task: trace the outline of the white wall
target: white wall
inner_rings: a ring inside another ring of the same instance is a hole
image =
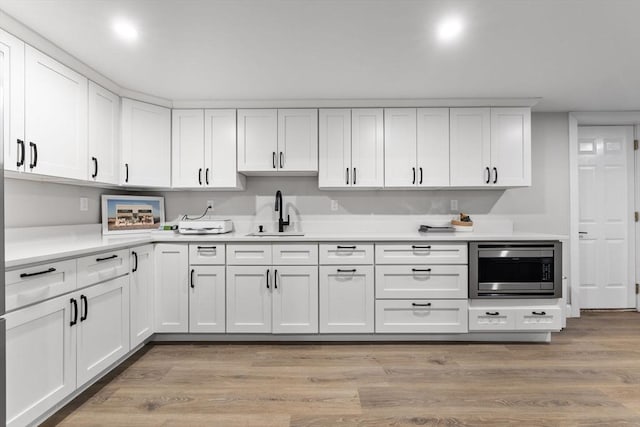
[[[203,212],[207,200],[214,199],[214,214],[224,216],[257,216],[272,219],[275,191],[282,190],[287,203],[296,210],[296,214],[302,218],[306,215],[334,217],[344,219],[346,215],[357,215],[359,220],[364,216],[391,216],[401,221],[404,215],[437,215],[452,213],[449,208],[451,199],[458,200],[459,210],[474,215],[493,215],[513,219],[515,230],[564,234],[568,234],[568,130],[567,113],[534,113],[532,119],[533,186],[529,188],[505,190],[379,191],[318,191],[316,177],[248,177],[245,192],[208,192],[194,191],[165,192],[166,218],[173,219],[183,213],[194,214]],[[100,221],[100,194],[127,193],[119,190],[106,190],[90,187],[7,179],[5,183],[6,227],[18,227],[96,223]],[[79,197],[89,198],[89,209],[86,213],[79,210]],[[337,200],[340,207],[338,211],[330,211],[331,199]]]

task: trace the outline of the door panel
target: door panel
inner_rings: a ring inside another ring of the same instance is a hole
[[[157,244],[155,251],[155,270],[156,270],[154,287],[155,303],[154,307],[156,320],[155,325],[156,332],[188,332],[189,321],[188,312],[188,287],[188,246],[180,244]]]
[[[200,332],[204,333],[225,332],[225,266],[191,266],[192,276],[190,279],[189,314],[189,333]]]
[[[273,309],[273,333],[318,333],[318,266],[275,266],[274,270]]]
[[[352,157],[352,174],[351,181],[353,187],[368,188],[380,188],[384,186],[384,146],[383,123],[383,109],[352,109],[352,143],[351,147]]]
[[[240,109],[236,111],[238,115],[237,130],[238,171],[247,172],[275,172],[277,169],[276,156],[277,158],[277,141],[278,137],[277,122],[277,109]]]
[[[334,266],[330,267],[320,267],[320,290],[319,294],[320,324],[320,333],[372,333],[374,329],[374,292],[373,266]]]
[[[285,171],[295,171],[314,172],[318,170],[318,109],[282,109],[278,111],[278,169]]]
[[[490,166],[490,108],[451,108],[450,113],[450,153],[451,157],[450,168],[450,180],[451,186],[473,187],[488,186],[487,170]]]
[[[154,328],[154,296],[153,292],[154,282],[154,269],[153,244],[131,249],[132,257],[130,261],[132,267],[130,277],[130,345],[132,349],[136,347],[153,334]]]
[[[529,108],[491,108],[491,152],[492,184],[500,186],[520,186],[531,185],[531,114]]]
[[[5,31],[0,30],[0,49],[3,96],[2,103],[4,147],[4,169],[24,172],[28,160],[22,158],[22,145],[24,141],[24,94],[24,80],[25,74],[24,67],[25,43]]]
[[[115,94],[90,81],[89,86],[89,130],[88,179],[111,184],[118,184],[119,178],[120,144],[119,140],[120,128],[120,98]]]
[[[244,188],[244,178],[239,177],[237,171],[236,128],[236,110],[205,110],[205,127],[204,131],[205,145],[205,168],[204,181],[206,186],[214,188]]]
[[[319,188],[344,188],[351,187],[351,110],[347,109],[321,109],[319,112]]]
[[[187,110],[180,110],[174,109],[172,112],[172,186],[179,188],[198,188],[203,186],[205,182],[204,171],[204,111],[195,109]]]
[[[445,187],[449,185],[450,179],[449,163],[450,165],[449,144],[450,122],[448,108],[423,108],[417,110],[417,151],[418,187]]]
[[[228,266],[227,271],[227,333],[271,333],[271,307],[272,301],[271,290],[273,286],[272,276],[273,270],[267,266]]]
[[[385,187],[389,188],[398,187],[412,187],[418,184],[418,174],[416,161],[417,151],[416,140],[417,142],[416,113],[416,109],[412,108],[389,108],[384,110],[384,149]]]

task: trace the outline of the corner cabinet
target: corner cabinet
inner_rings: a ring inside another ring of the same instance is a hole
[[[121,147],[122,157],[121,184],[128,186],[160,187],[167,188],[171,186],[171,109],[125,98],[122,101],[122,128]]]
[[[188,263],[188,246],[181,244],[156,244],[155,249],[155,275],[154,282],[155,332],[165,332],[184,333],[188,332],[189,324]]]
[[[88,98],[89,102],[88,107],[88,170],[87,179],[90,181],[111,184],[119,184],[119,160],[120,146],[119,142],[120,130],[120,98],[115,94],[90,81],[89,86]]]
[[[15,171],[25,171],[26,163],[26,149],[24,139],[24,67],[25,43],[5,31],[0,30],[0,62],[3,84],[2,110],[4,145],[4,169]]]
[[[130,263],[131,267],[130,274],[130,346],[133,349],[142,343],[153,334],[154,328],[154,248],[152,244],[131,249],[130,254]]]

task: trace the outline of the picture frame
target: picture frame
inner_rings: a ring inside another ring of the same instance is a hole
[[[116,234],[130,234],[148,232],[158,230],[165,221],[164,197],[140,196],[110,195],[101,195],[102,213],[102,231],[103,235]]]

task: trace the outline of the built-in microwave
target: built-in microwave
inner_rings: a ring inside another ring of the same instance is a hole
[[[469,242],[469,298],[560,298],[562,294],[562,247],[560,242]]]

